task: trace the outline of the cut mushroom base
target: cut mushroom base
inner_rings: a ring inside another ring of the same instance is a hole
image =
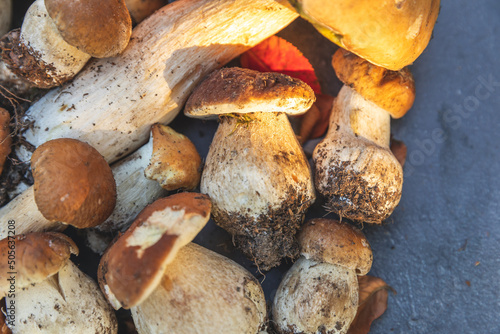
[[[315,149],[313,156],[316,168],[315,177],[316,188],[327,200],[326,207],[344,217],[355,220],[372,223],[380,223],[390,215],[399,202],[401,197],[403,178],[402,167],[389,149],[390,119],[390,114],[373,103],[364,99],[361,95],[345,85],[341,90],[333,106],[329,129],[325,138]]]
[[[213,214],[215,222],[234,236],[240,248],[250,259],[254,260],[265,270],[278,265],[283,257],[297,258],[298,252],[295,236],[296,232],[302,223],[305,212],[315,199],[309,166],[285,113],[263,113],[246,114],[246,121],[238,116],[221,118],[221,122],[215,135],[205,164],[205,168],[202,176],[201,191],[210,195],[213,203]]]
[[[131,309],[133,318],[139,334],[173,333],[180,334],[196,333],[203,334],[210,334],[214,333],[223,334],[256,334],[264,330],[267,317],[265,297],[260,285],[254,277],[246,270],[235,262],[209,250],[192,243],[180,249],[175,259],[167,268],[161,282],[149,297],[141,304]]]

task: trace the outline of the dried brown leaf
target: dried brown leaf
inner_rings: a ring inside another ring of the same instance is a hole
[[[365,334],[369,333],[372,322],[383,314],[387,308],[388,291],[396,292],[381,279],[373,276],[366,275],[366,276],[358,276],[359,290],[359,305],[357,314],[349,329],[348,334]]]
[[[395,139],[391,137],[390,146],[390,148],[392,152],[396,158],[400,163],[403,168],[404,166],[407,154],[407,148],[404,142]]]

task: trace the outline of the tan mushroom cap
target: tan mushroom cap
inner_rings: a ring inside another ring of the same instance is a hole
[[[319,0],[288,0],[303,17],[313,23],[323,35],[343,48],[355,53],[374,64],[396,71],[412,63],[421,54],[428,44],[439,12],[440,0],[345,0],[341,1]]]
[[[349,268],[356,271],[358,275],[366,275],[372,266],[373,256],[371,248],[366,238],[361,231],[348,224],[328,219],[311,219],[303,227],[298,237],[302,255],[306,258],[319,262],[325,262]]]
[[[80,228],[94,227],[105,221],[113,211],[116,201],[116,186],[110,167],[96,149],[86,143],[73,139],[56,139],[45,143],[38,147],[32,155],[31,162],[34,180],[34,193],[35,201],[39,210],[46,219],[52,221],[57,221]]]
[[[201,158],[194,145],[187,137],[175,131],[171,128],[167,126],[155,123],[152,127],[153,153],[149,165],[144,171],[145,176],[149,179],[157,181],[164,189],[169,190],[183,189],[192,190],[198,186],[201,176]]]
[[[71,254],[78,254],[78,248],[70,238],[63,234],[55,232],[46,232],[42,233],[34,233],[23,235],[18,235],[13,238],[7,238],[0,241],[0,273],[2,278],[0,281],[0,299],[6,295],[9,290],[10,282],[6,279],[10,276],[9,272],[16,272],[15,279],[16,289],[20,289],[34,283],[42,282],[47,278],[57,273],[69,260]],[[15,250],[15,263],[12,268],[9,263],[9,255]]]
[[[98,271],[98,278],[101,289],[115,309],[122,307],[129,308],[139,304],[153,291],[160,282],[166,267],[175,257],[179,249],[192,241],[210,219],[211,205],[210,198],[206,195],[195,193],[179,193],[156,201],[141,212],[131,226],[105,253],[101,260]]]
[[[374,103],[388,112],[395,118],[401,118],[412,107],[415,97],[415,83],[412,74],[408,68],[404,68],[399,71],[391,71],[379,66],[374,65],[352,53],[339,48],[332,58],[332,65],[339,79],[345,84],[351,87],[366,99]]]
[[[4,164],[8,156],[11,152],[12,139],[9,126],[10,120],[10,115],[8,111],[0,107],[0,175],[3,170]]]
[[[233,113],[274,112],[282,112],[292,115],[302,114],[309,110],[315,100],[315,95],[312,89],[305,83],[299,80],[280,73],[266,73],[240,68],[223,68],[212,73],[198,86],[188,100],[184,111],[187,116],[197,118],[215,118],[219,115]]]
[[[124,50],[128,43],[132,32],[132,22],[124,0],[93,0],[79,1],[57,0],[45,0],[45,4],[47,11],[57,27],[61,35],[66,42],[84,52],[94,57],[101,58],[112,57],[119,54]]]

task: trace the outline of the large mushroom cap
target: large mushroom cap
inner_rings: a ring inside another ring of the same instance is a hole
[[[415,83],[412,74],[408,68],[404,68],[399,71],[392,71],[376,65],[374,65],[352,53],[339,48],[332,58],[332,65],[338,77],[342,82],[356,91],[366,99],[374,103],[388,112],[395,118],[401,118],[412,107],[415,97]]]
[[[282,112],[293,115],[305,113],[310,108],[315,100],[315,95],[312,89],[306,84],[299,80],[280,73],[264,73],[247,69],[237,68],[224,68],[212,73],[197,87],[186,103],[185,114],[190,117],[201,118],[212,118],[222,114],[235,113],[270,112]]]
[[[341,1],[319,0],[288,0],[303,17],[312,22],[321,33],[340,46],[366,59],[372,63],[393,70],[398,70],[412,63],[425,49],[431,37],[434,25],[438,16],[440,4],[440,0],[345,0]]]
[[[13,238],[7,238],[0,241],[0,273],[2,278],[9,278],[9,272],[16,271],[15,280],[16,288],[20,289],[29,285],[44,281],[47,278],[57,273],[69,260],[71,254],[78,254],[78,249],[74,242],[64,234],[53,232],[48,232],[44,233],[33,233],[25,235],[18,235]],[[5,295],[9,289],[10,282],[6,279],[0,279],[0,299]],[[15,270],[9,266],[8,255],[15,249],[16,255]]]
[[[167,265],[174,259],[179,249],[192,241],[210,219],[211,203],[209,197],[203,194],[191,193],[180,193],[156,201],[141,212],[131,226],[106,252],[101,260],[98,271],[99,283],[103,292],[113,306],[117,309],[121,307],[129,308],[139,304],[154,290],[159,283]]]
[[[318,262],[324,262],[334,264],[354,270],[360,275],[366,275],[369,271],[372,265],[373,257],[371,248],[366,238],[361,231],[348,224],[328,219],[312,219],[304,225],[298,237],[301,249],[301,253],[305,258],[314,260]]]
[[[66,42],[94,57],[101,58],[116,56],[124,50],[128,43],[131,35],[132,25],[130,15],[123,0],[93,0],[79,1],[57,0],[45,0],[45,4],[47,11],[57,27],[61,35]]]
[[[45,143],[38,147],[32,155],[31,162],[34,180],[34,191],[35,201],[39,210],[46,219],[52,221],[59,221],[80,228],[93,227],[103,222],[113,211],[116,201],[116,186],[110,167],[98,151],[89,145],[78,140],[66,139],[56,139]]]

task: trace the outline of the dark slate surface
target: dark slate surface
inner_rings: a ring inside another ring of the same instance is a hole
[[[392,130],[395,137],[405,142],[408,148],[403,195],[400,205],[384,226],[365,226],[364,231],[372,246],[375,259],[371,274],[382,278],[397,291],[397,295],[390,295],[388,308],[385,314],[373,324],[371,333],[500,333],[500,177],[500,133],[497,129],[500,122],[500,47],[498,39],[500,32],[500,4],[499,0],[477,1],[454,0],[442,2],[442,8],[430,45],[412,67],[416,83],[417,95],[414,107],[403,119],[393,121]],[[311,61],[316,69],[324,91],[334,95],[340,87],[329,65],[331,56],[336,48],[319,36],[305,22],[297,22],[279,34],[300,48]],[[232,249],[229,235],[210,224],[197,241],[244,264],[255,273],[255,268]],[[282,275],[290,265],[284,265],[266,274],[263,284],[267,297],[272,298]],[[203,134],[204,145],[199,145],[203,155],[215,129],[212,123],[200,124]],[[325,214],[318,203],[308,217],[319,217]]]

